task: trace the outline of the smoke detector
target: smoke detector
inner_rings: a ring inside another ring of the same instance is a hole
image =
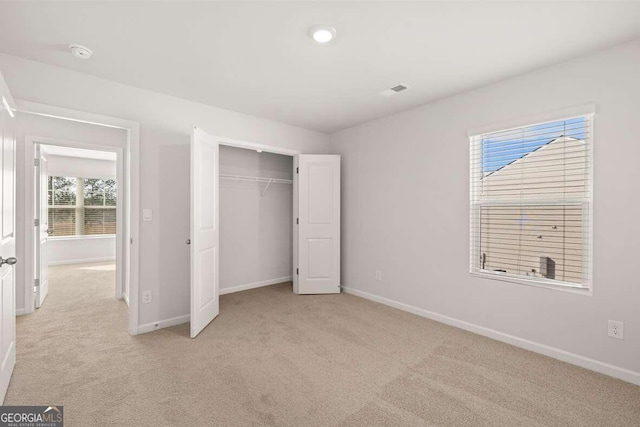
[[[72,54],[76,57],[82,59],[89,59],[93,54],[92,50],[84,46],[76,44],[70,44],[69,48]]]
[[[397,94],[405,91],[409,89],[411,87],[408,85],[403,83],[399,83],[389,88],[384,90],[378,93],[381,95],[387,97],[393,96]]]

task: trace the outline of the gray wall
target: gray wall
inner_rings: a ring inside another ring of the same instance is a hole
[[[266,184],[220,179],[220,289],[226,289],[291,277],[292,267],[292,185],[272,184],[262,198],[261,194]],[[293,157],[230,147],[220,146],[220,172],[224,174],[292,179]]]
[[[637,268],[640,251],[640,168],[637,163],[640,158],[640,41],[636,41],[362,125],[332,135],[332,151],[343,155],[343,189],[342,285],[423,310],[619,367],[640,373],[640,282]],[[469,276],[469,129],[589,103],[596,103],[598,111],[594,120],[594,278],[592,295],[585,295]],[[625,321],[625,340],[618,340],[607,337],[607,319]],[[382,270],[382,281],[375,281],[375,269]]]

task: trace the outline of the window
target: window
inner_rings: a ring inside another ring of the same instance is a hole
[[[90,235],[115,234],[116,230],[116,184],[115,180],[92,179],[84,179],[84,230],[83,234]]]
[[[49,231],[50,236],[110,235],[116,233],[116,204],[117,190],[116,181],[112,179],[61,177],[51,176],[48,181],[48,209]]]
[[[591,184],[591,157],[592,149],[591,130],[592,114],[573,118],[473,136],[471,138],[471,231],[470,272],[488,277],[514,279],[521,282],[584,288],[590,288],[591,220],[592,191]]]
[[[76,207],[77,187],[77,178],[57,177],[49,177],[48,182],[48,210],[49,232],[49,236],[71,236],[76,235],[76,223],[77,211]]]

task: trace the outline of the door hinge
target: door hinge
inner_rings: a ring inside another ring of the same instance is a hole
[[[39,219],[35,219],[34,222],[34,226],[36,226],[36,227],[40,225],[40,223]]]
[[[299,224],[299,218],[296,218],[296,224]]]
[[[299,275],[299,270],[297,267],[296,271],[296,275]]]
[[[40,285],[40,281],[39,279],[35,279],[34,282],[34,287],[39,287]]]
[[[296,174],[299,174],[299,167],[297,167],[296,170]]]
[[[40,159],[34,159],[34,166],[38,167],[39,165],[40,167]]]

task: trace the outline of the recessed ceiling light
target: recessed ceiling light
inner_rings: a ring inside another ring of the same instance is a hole
[[[336,28],[324,25],[316,25],[311,27],[309,31],[310,36],[312,37],[314,41],[320,44],[324,44],[328,43],[334,39],[336,35]]]
[[[262,150],[260,149],[256,149],[257,153],[262,153]]]
[[[72,54],[76,57],[82,59],[89,59],[93,54],[92,50],[84,46],[76,44],[70,44],[69,48]]]

